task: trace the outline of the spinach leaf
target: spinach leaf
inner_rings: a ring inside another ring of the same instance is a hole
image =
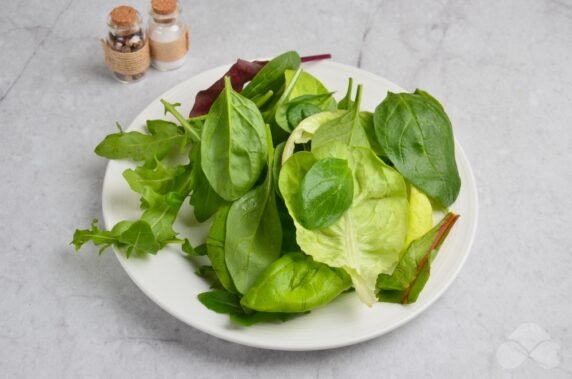
[[[298,206],[297,216],[298,220],[303,227],[310,230],[323,228],[331,225],[337,221],[346,211],[352,205],[354,186],[352,172],[345,160],[333,158],[327,158],[316,162],[304,176],[301,182],[300,189],[300,200]]]
[[[300,316],[308,313],[309,312],[301,313],[280,313],[258,312],[251,312],[253,313],[235,314],[231,314],[230,317],[231,320],[236,323],[245,326],[251,326],[255,324],[261,323],[276,322],[285,322]]]
[[[200,151],[201,149],[201,167],[209,182],[218,195],[227,201],[233,201],[244,195],[256,182],[266,162],[268,151],[265,133],[265,125],[259,110],[253,102],[234,91],[231,87],[229,78],[225,78],[225,89],[214,103],[202,129]]]
[[[223,289],[223,288],[212,266],[204,265],[199,267],[198,267],[195,272],[196,275],[204,279],[210,284],[210,288],[212,289],[216,289],[220,290]]]
[[[270,91],[274,93],[278,93],[280,88],[285,84],[284,72],[289,69],[296,70],[300,65],[300,57],[296,51],[290,51],[277,56],[265,65],[262,68],[250,82],[242,91],[241,94],[246,97],[252,99],[253,97],[263,95]]]
[[[243,309],[240,303],[240,298],[236,295],[223,290],[213,290],[198,295],[199,301],[209,309],[221,314],[228,314],[231,320],[239,325],[248,326],[263,322],[284,322],[302,314],[276,313],[257,312]]]
[[[151,164],[157,160],[161,160],[171,151],[176,147],[181,145],[184,139],[184,132],[175,124],[171,122],[163,120],[147,120],[147,127],[149,134],[137,132],[129,132],[125,133],[118,124],[119,132],[105,137],[103,141],[99,143],[95,149],[95,153],[100,156],[109,159],[130,159],[136,161],[144,161]]]
[[[346,159],[353,174],[354,186],[353,202],[351,206],[336,223],[326,228],[311,230],[305,228],[294,219],[297,232],[297,242],[305,253],[313,257],[317,262],[321,262],[333,267],[343,268],[351,277],[355,288],[361,300],[371,306],[376,300],[376,279],[380,273],[391,273],[398,261],[403,250],[407,229],[407,214],[408,208],[406,186],[402,176],[396,171],[384,163],[369,149],[357,147],[350,148],[338,141],[311,152],[297,152],[283,164],[278,185],[291,215],[295,214],[296,204],[304,175],[308,172],[316,160],[331,158]]]
[[[209,182],[203,171],[200,150],[200,146],[195,146],[192,151],[193,157],[193,170],[192,174],[193,178],[193,191],[190,199],[190,203],[193,207],[193,212],[197,221],[204,222],[214,215],[220,205],[226,202],[218,195]]]
[[[374,116],[374,120],[376,135],[381,148],[397,169],[404,176],[414,185],[442,206],[447,207],[455,201],[459,193],[461,182],[457,168],[455,157],[453,133],[450,121],[442,106],[433,98],[425,92],[418,90],[414,93],[388,93],[386,99],[377,106]]]
[[[295,106],[304,103],[314,104],[323,110],[333,110],[337,106],[332,95],[320,81],[310,74],[300,69],[296,71],[290,70],[285,70],[285,81],[286,87],[280,98],[273,108],[265,114],[265,120],[272,122],[273,121],[283,130],[290,134],[292,128],[288,122],[287,113],[290,106]]]
[[[227,219],[230,205],[226,204],[220,207],[216,213],[213,223],[207,237],[207,253],[215,272],[223,287],[230,292],[235,293],[237,292],[236,288],[233,282],[227,267],[225,259],[225,244],[227,229]]]
[[[343,110],[349,110],[353,108],[354,106],[354,102],[352,99],[353,82],[353,78],[350,77],[348,81],[348,85],[347,89],[346,94],[342,100],[338,103],[338,109]]]
[[[217,313],[226,314],[243,314],[244,311],[240,303],[240,298],[236,295],[232,293],[228,292],[224,290],[214,290],[208,292],[202,293],[198,295],[198,300],[209,309]]]
[[[320,94],[314,94],[302,95],[293,99],[283,103],[277,108],[275,118],[277,124],[284,130],[292,130],[304,119],[316,113],[332,110],[332,93],[324,93]]]
[[[359,112],[359,121],[363,130],[364,130],[368,141],[371,148],[375,153],[377,155],[385,159],[385,155],[377,139],[375,132],[375,128],[373,120],[373,113],[365,111]]]
[[[403,256],[392,274],[380,274],[377,280],[377,286],[380,290],[378,295],[379,301],[407,304],[415,302],[426,283],[429,277],[431,263],[449,232],[457,220],[459,216],[449,212],[440,223],[421,237],[413,241]]]
[[[281,225],[282,229],[282,245],[281,249],[282,253],[284,253],[301,250],[296,240],[296,229],[293,218],[289,213],[282,199],[277,199],[277,207]]]
[[[241,304],[245,307],[264,312],[275,312],[294,313],[305,312],[328,303],[351,286],[351,278],[341,269],[331,268],[322,263],[314,262],[312,258],[301,253],[290,253],[283,256],[272,264],[257,280],[241,300]]]
[[[362,86],[358,85],[355,103],[351,109],[341,114],[339,118],[331,120],[320,126],[316,131],[312,140],[312,149],[327,145],[335,141],[351,146],[370,148],[368,138],[362,125],[359,109],[361,101]]]
[[[240,293],[245,293],[256,279],[280,254],[282,238],[282,230],[276,204],[275,191],[273,187],[272,169],[273,155],[270,132],[268,130],[268,141],[270,153],[266,178],[262,184],[248,192],[232,204],[229,211],[227,221],[227,232],[225,244],[225,260],[234,283]]]

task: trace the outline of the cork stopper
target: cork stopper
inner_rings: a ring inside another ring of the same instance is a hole
[[[167,15],[172,13],[176,11],[177,9],[177,0],[152,0],[151,3],[152,8],[155,13],[161,15]]]
[[[122,5],[117,7],[112,10],[110,15],[111,21],[115,25],[124,27],[133,25],[137,23],[138,21],[137,11],[133,7],[129,6]]]

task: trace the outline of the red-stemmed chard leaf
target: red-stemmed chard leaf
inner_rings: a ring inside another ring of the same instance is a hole
[[[238,92],[242,91],[243,86],[254,77],[267,62],[268,61],[249,61],[238,59],[225,74],[208,88],[197,93],[193,107],[190,113],[190,117],[195,117],[207,114],[216,99],[224,88],[224,77],[229,75],[233,89]]]
[[[430,266],[444,240],[459,217],[459,215],[452,213],[448,213],[441,222],[424,235],[411,243],[398,264],[392,275],[383,274],[378,277],[377,286],[380,290],[378,295],[379,301],[406,304],[414,303],[428,280],[430,273]]]
[[[226,73],[208,88],[197,93],[194,104],[189,116],[192,117],[198,117],[208,113],[212,105],[224,87],[224,76],[230,76],[232,86],[235,91],[241,92],[245,84],[252,80],[256,75],[269,61],[249,61],[238,59],[230,68]],[[328,59],[332,58],[330,53],[303,57],[299,59],[302,63]]]

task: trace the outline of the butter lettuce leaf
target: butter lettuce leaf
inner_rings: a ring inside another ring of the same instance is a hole
[[[376,280],[380,273],[392,274],[403,249],[407,231],[408,204],[406,184],[402,176],[395,170],[384,163],[369,149],[357,147],[350,148],[339,143],[332,143],[314,151],[296,153],[285,162],[280,174],[279,187],[291,215],[294,213],[302,179],[316,160],[327,158],[346,159],[353,173],[354,185],[354,192],[352,205],[336,223],[323,229],[309,230],[303,227],[295,218],[297,241],[302,250],[316,261],[335,267],[343,268],[350,276],[357,293],[362,301],[371,306],[376,300]]]

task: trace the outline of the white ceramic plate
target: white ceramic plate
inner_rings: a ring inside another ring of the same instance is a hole
[[[476,230],[478,212],[475,182],[469,163],[461,147],[457,142],[456,147],[457,162],[462,182],[461,192],[451,210],[462,215],[444,243],[432,269],[431,277],[416,303],[406,306],[395,304],[379,303],[370,308],[359,302],[357,295],[353,293],[343,295],[333,302],[309,314],[281,324],[262,324],[249,327],[241,327],[230,323],[226,315],[217,314],[205,308],[197,299],[197,295],[209,289],[204,280],[195,274],[193,265],[180,255],[178,246],[166,248],[155,256],[144,259],[128,259],[116,251],[117,258],[130,277],[144,293],[167,312],[189,325],[222,339],[255,347],[282,350],[314,350],[334,348],[358,343],[384,334],[413,319],[438,299],[454,280],[468,256]],[[338,99],[345,94],[348,77],[354,77],[354,82],[363,84],[362,110],[372,110],[386,95],[387,91],[404,92],[400,87],[380,77],[356,68],[329,61],[304,64],[304,69],[319,78],[329,90],[336,91]],[[122,176],[123,170],[134,167],[132,163],[124,161],[111,161],[108,165],[105,176],[102,201],[105,224],[108,229],[121,220],[138,218],[140,214],[138,195],[130,190]],[[226,72],[229,65],[207,71],[184,82],[163,94],[143,110],[129,126],[128,130],[143,130],[146,120],[162,118],[164,113],[159,98],[182,103],[181,113],[188,114],[197,92],[209,86]],[[175,225],[175,230],[185,237],[189,238],[194,245],[205,242],[208,225],[196,223],[189,206],[185,204]]]

